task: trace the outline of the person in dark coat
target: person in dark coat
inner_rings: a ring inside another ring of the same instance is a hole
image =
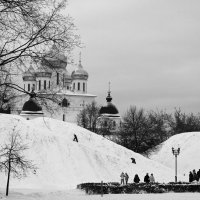
[[[134,181],[134,183],[139,183],[140,182],[140,178],[139,178],[138,174],[135,174]]]
[[[193,182],[194,178],[193,180],[193,174],[190,170],[189,175],[189,181],[190,183]]]
[[[150,181],[150,178],[148,174],[149,173],[147,173],[144,178],[144,182],[147,183],[151,182]]]
[[[131,158],[132,163],[136,164],[136,162],[135,158]]]
[[[122,172],[120,176],[121,178],[121,185],[124,185],[125,174]]]
[[[125,183],[127,186],[128,182],[129,177],[127,173],[126,172],[124,176],[125,178]]]
[[[76,134],[74,134],[74,139],[72,140],[78,142],[78,139]]]
[[[193,173],[193,182],[194,180],[198,181],[197,173],[196,172],[194,168]]]
[[[200,168],[197,173],[198,180],[199,182],[200,176]]]

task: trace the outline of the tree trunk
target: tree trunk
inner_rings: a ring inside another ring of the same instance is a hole
[[[9,160],[8,172],[7,183],[6,192],[6,196],[8,196],[9,188],[10,175],[11,167],[10,158]]]

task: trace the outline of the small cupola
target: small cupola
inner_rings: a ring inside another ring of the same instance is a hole
[[[110,88],[110,82],[109,85],[108,96],[106,98],[107,104],[106,106],[102,106],[100,109],[99,113],[101,114],[99,115],[105,115],[115,117],[120,117],[117,107],[112,103],[112,100]]]
[[[79,63],[76,69],[73,71],[71,76],[73,80],[87,80],[89,75],[88,76],[88,72],[85,70],[84,69],[81,62],[81,52],[80,54]]]
[[[30,94],[30,99],[24,103],[22,110],[20,115],[26,118],[27,119],[32,119],[38,117],[42,117],[44,115],[42,109],[42,108],[39,104],[36,99],[36,95],[34,91],[34,88]]]

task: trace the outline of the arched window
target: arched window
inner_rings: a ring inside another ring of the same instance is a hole
[[[83,83],[83,90],[85,93],[85,83]]]
[[[39,80],[39,90],[41,90],[41,80]]]
[[[44,88],[46,91],[46,80],[44,80]]]
[[[73,83],[73,90],[75,90],[75,83]]]
[[[80,82],[78,82],[78,90],[80,90]]]
[[[30,84],[28,84],[28,91],[30,91]]]
[[[57,71],[57,85],[59,85],[59,73]]]
[[[49,90],[50,88],[50,80],[49,82]]]

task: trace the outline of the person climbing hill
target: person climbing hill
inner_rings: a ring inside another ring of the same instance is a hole
[[[76,134],[74,134],[74,138],[73,141],[78,142],[78,139]]]

